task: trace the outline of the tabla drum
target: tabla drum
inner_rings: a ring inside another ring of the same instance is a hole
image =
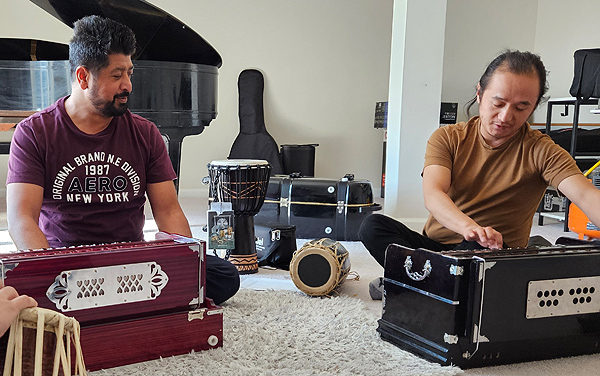
[[[348,252],[343,245],[328,238],[324,238],[317,240],[313,240],[306,243],[298,250],[294,253],[290,266],[290,274],[293,282],[300,290],[309,295],[316,296],[328,295],[342,284],[345,280],[350,270],[351,265]]]
[[[16,376],[25,375],[77,375],[82,376],[87,375],[80,344],[80,330],[79,323],[74,318],[70,318],[58,312],[38,307],[23,309],[14,321],[10,329],[4,362],[4,376],[12,375]]]
[[[229,261],[243,274],[257,273],[258,269],[257,255],[255,245],[254,222],[254,216],[258,213],[264,202],[268,185],[271,167],[267,161],[259,160],[229,159],[212,161],[208,166],[210,181],[210,199],[214,202],[230,202],[234,213],[234,248],[229,253]]]

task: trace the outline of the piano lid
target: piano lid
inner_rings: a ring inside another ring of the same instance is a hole
[[[34,3],[70,27],[80,18],[91,15],[97,15],[112,19],[126,25],[132,29],[136,36],[138,49],[133,59],[138,60],[146,60],[180,62],[208,65],[220,67],[222,63],[221,56],[208,42],[186,25],[169,14],[143,0],[30,0]]]
[[[53,60],[68,60],[69,56],[68,45],[40,40],[9,38],[0,38],[0,51],[3,51],[0,55],[0,60],[18,60],[22,61]]]

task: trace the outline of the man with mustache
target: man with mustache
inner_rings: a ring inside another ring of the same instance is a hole
[[[192,237],[189,224],[179,204],[173,181],[176,177],[162,137],[154,124],[128,110],[127,104],[132,88],[131,78],[134,68],[131,58],[136,48],[135,36],[129,28],[117,22],[97,16],[89,16],[75,22],[73,37],[69,46],[69,57],[72,79],[72,94],[19,123],[15,131],[11,145],[7,183],[7,211],[10,235],[18,249],[33,249],[143,240],[144,207],[147,195],[159,231]],[[239,276],[236,268],[227,261],[211,255],[206,256],[206,295],[219,304],[235,294],[239,287]]]

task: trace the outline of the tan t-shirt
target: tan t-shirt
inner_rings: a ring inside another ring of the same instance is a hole
[[[491,226],[502,234],[505,243],[510,247],[526,247],[529,238],[533,217],[548,185],[556,187],[561,181],[570,176],[581,173],[572,157],[561,147],[552,141],[550,137],[532,129],[527,122],[510,140],[495,149],[485,143],[479,131],[480,121],[477,115],[468,121],[439,128],[434,132],[428,141],[425,158],[425,167],[431,165],[440,165],[451,169],[451,183],[448,195],[462,212],[471,218],[481,226]],[[442,243],[461,243],[463,236],[444,227],[430,215],[423,229],[427,236]]]

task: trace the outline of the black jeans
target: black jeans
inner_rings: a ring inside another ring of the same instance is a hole
[[[388,216],[380,214],[372,214],[364,219],[359,230],[359,238],[370,253],[381,266],[384,266],[386,248],[391,244],[397,244],[414,249],[423,248],[433,251],[444,251],[456,249],[482,249],[483,247],[476,242],[464,240],[461,244],[444,244],[431,239],[410,229],[400,222]]]
[[[215,304],[220,304],[232,297],[239,290],[240,282],[238,270],[228,261],[217,256],[206,254],[206,296],[214,301]]]

